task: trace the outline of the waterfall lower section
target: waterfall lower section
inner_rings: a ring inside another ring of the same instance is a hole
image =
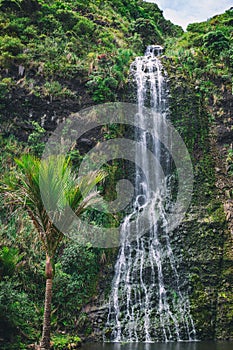
[[[155,134],[163,132],[161,121],[167,114],[167,97],[166,78],[163,73],[163,67],[158,57],[162,51],[161,46],[149,46],[146,51],[145,56],[136,58],[131,67],[131,71],[137,90],[138,113],[135,117],[138,127],[136,138],[140,145],[137,150],[136,157],[142,159],[143,169],[135,168],[135,189],[136,193],[132,212],[126,216],[122,225],[121,236],[121,245],[115,267],[115,274],[110,295],[108,321],[106,327],[110,336],[108,340],[116,342],[139,342],[195,340],[195,328],[190,312],[188,297],[177,269],[177,260],[173,253],[170,241],[169,234],[166,229],[166,212],[172,204],[171,195],[171,167],[172,161],[169,154],[157,138],[152,140],[145,127],[143,112],[143,107],[150,107],[154,114],[153,119]],[[136,240],[132,241],[130,230],[130,221],[136,217],[138,212],[145,210],[150,222],[150,226],[146,233],[142,235],[140,225],[136,225]],[[162,167],[164,177],[158,167],[152,167],[145,151],[146,146],[151,150]],[[148,183],[148,177],[150,182],[156,190],[152,191]]]

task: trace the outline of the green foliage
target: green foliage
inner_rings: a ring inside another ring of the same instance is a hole
[[[139,33],[141,35],[144,45],[146,46],[152,43],[158,43],[162,44],[163,40],[162,36],[158,29],[157,25],[151,20],[142,18],[138,18],[135,22],[133,29],[133,32]]]
[[[223,14],[215,17],[206,22],[190,24],[187,32],[177,39],[169,39],[166,43],[166,53],[167,59],[163,60],[170,77],[171,93],[173,97],[170,102],[171,112],[171,118],[186,144],[193,158],[196,154],[197,159],[193,159],[195,172],[196,185],[199,190],[195,191],[195,200],[197,204],[206,197],[206,201],[212,196],[215,184],[215,173],[213,160],[210,155],[209,127],[215,121],[217,116],[212,114],[221,104],[223,85],[225,93],[231,93],[232,87],[231,42],[232,25],[229,19],[232,18],[232,12],[227,11]],[[221,115],[225,112],[221,111]]]
[[[130,63],[134,56],[133,51],[129,49],[119,49],[111,55],[103,54],[98,56],[98,65],[99,69],[97,71],[93,71],[90,75],[90,79],[87,84],[87,88],[93,95],[93,100],[96,102],[115,101],[117,96],[117,92],[121,90],[126,85],[128,77]]]
[[[45,96],[49,96],[51,101],[52,100],[55,98],[59,98],[72,97],[76,96],[74,95],[76,94],[66,87],[62,87],[62,85],[57,81],[51,81],[45,83],[42,88],[42,91]]]
[[[10,78],[3,78],[0,82],[0,99],[1,99],[5,98],[10,91],[12,86],[12,79]]]
[[[95,202],[96,192],[92,190],[98,182],[102,180],[105,176],[104,172],[97,172],[89,173],[87,177],[82,177],[77,184],[76,176],[72,171],[68,160],[63,157],[58,157],[40,161],[36,158],[29,155],[25,155],[15,161],[18,166],[17,173],[13,172],[2,181],[1,190],[5,190],[9,196],[7,198],[11,204],[14,199],[14,205],[20,205],[24,207],[32,220],[46,254],[48,254],[53,259],[58,245],[63,237],[63,232],[50,221],[49,214],[45,209],[40,190],[40,183],[47,196],[44,199],[48,205],[56,205],[56,211],[60,216],[63,222],[67,217],[65,212],[68,205],[78,216],[84,211],[88,204]],[[20,273],[20,278],[25,293],[19,293],[19,296],[12,291],[12,299],[6,300],[6,305],[8,309],[12,308],[12,313],[9,311],[9,318],[6,323],[5,313],[3,313],[3,323],[10,326],[7,334],[12,335],[16,326],[18,329],[18,316],[23,320],[20,328],[21,332],[25,331],[30,333],[30,337],[35,335],[31,328],[31,324],[24,324],[25,314],[28,309],[28,316],[34,325],[36,315],[30,318],[30,307],[34,309],[36,305],[32,302],[28,304],[26,301],[28,297],[26,293],[29,287],[30,295],[37,292],[37,288],[36,283],[30,287],[24,285],[25,277],[31,283],[35,277],[31,278],[25,276],[27,272]],[[71,290],[70,296],[80,290],[80,295],[75,294],[81,301],[77,301],[77,305],[81,305],[87,296],[83,291],[84,281],[87,282],[83,269],[87,268],[91,271],[90,266],[96,267],[98,265],[92,263],[88,264],[88,259],[84,259],[82,263],[86,264],[80,271],[80,275],[75,275],[73,281],[67,273],[60,270],[60,278],[59,283],[68,284]],[[11,277],[22,257],[16,248],[3,247],[0,252],[0,266],[3,277],[7,272]],[[93,291],[92,279],[89,280],[90,290]],[[37,315],[41,316],[41,306],[39,306]],[[57,326],[56,316],[52,325]],[[24,307],[17,299],[24,301]],[[60,324],[66,324],[62,317]],[[61,313],[63,317],[63,309],[61,306]],[[22,239],[26,241],[26,234]],[[59,288],[58,295],[62,291]],[[60,294],[59,304],[62,297]],[[35,298],[38,299],[38,292]],[[31,235],[31,245],[33,240]],[[29,275],[33,272],[29,270]],[[88,258],[88,252],[85,257]],[[35,270],[36,264],[33,264]],[[18,290],[21,291],[21,285]],[[64,314],[67,319],[67,313]],[[28,263],[24,262],[24,266]]]
[[[0,280],[5,276],[12,276],[14,273],[17,265],[20,261],[22,258],[22,256],[20,256],[18,251],[16,248],[3,246],[4,247],[0,248]]]
[[[17,141],[15,137],[12,134],[11,136],[7,138],[3,137],[3,135],[0,135],[0,142],[1,152],[0,156],[1,166],[0,171],[1,177],[5,175],[9,177],[9,167],[13,167],[14,161],[15,156],[20,156],[22,151],[23,151],[23,144]]]
[[[208,100],[213,99],[215,105],[216,95],[220,95],[219,91],[219,87],[215,86],[221,82],[226,86],[227,90],[232,90],[232,58],[233,46],[231,36],[233,28],[232,23],[232,11],[227,11],[223,14],[215,17],[206,22],[189,24],[187,31],[178,40],[170,39],[167,42],[167,49],[166,54],[171,57],[178,66],[178,70],[182,71],[184,79],[190,79],[203,96]]]
[[[20,348],[19,341],[30,342],[34,341],[38,338],[42,318],[38,311],[41,306],[37,299],[42,297],[41,288],[37,287],[43,283],[42,267],[38,264],[41,259],[41,253],[40,248],[37,243],[28,217],[20,218],[17,213],[13,214],[9,207],[5,207],[2,201],[0,216],[0,239],[1,243],[0,254],[0,349],[12,349],[17,350]],[[17,147],[17,152],[20,152],[20,145],[14,140],[10,140],[2,150],[3,165],[6,172],[6,164],[9,166],[13,160],[14,153],[16,154],[15,147]]]
[[[142,53],[149,41],[160,42],[169,34],[176,35],[181,29],[163,18],[162,13],[155,4],[149,4],[143,1],[134,0],[126,3],[124,0],[104,1],[93,0],[87,1],[78,0],[74,1],[67,0],[63,1],[26,0],[2,1],[0,5],[1,32],[0,45],[1,52],[0,61],[3,67],[14,70],[21,63],[27,72],[27,79],[30,80],[32,75],[35,81],[35,88],[29,90],[31,94],[41,98],[48,97],[52,100],[56,98],[62,99],[69,98],[76,98],[76,88],[73,83],[71,89],[66,84],[68,79],[77,79],[84,85],[88,81],[88,90],[94,102],[114,101],[122,96],[122,87],[126,83],[125,72],[129,69],[130,59],[124,65],[118,66],[116,76],[108,71],[103,72],[103,61],[90,68],[88,57],[90,53],[94,53],[95,57],[110,54],[108,60],[111,66],[118,65],[118,50],[126,50],[131,46],[134,56]],[[7,99],[7,93],[4,88],[2,94],[3,99]],[[35,72],[44,80],[35,77]]]
[[[67,9],[57,9],[55,16],[58,21],[62,24],[64,30],[67,31],[72,29],[76,24],[78,20],[78,17],[76,13]]]
[[[227,170],[229,174],[229,175],[233,175],[233,149],[231,148],[230,148],[227,153],[227,160],[226,158],[227,166]]]
[[[77,35],[88,36],[92,36],[96,26],[95,23],[94,23],[88,19],[84,17],[80,17],[77,23],[74,25],[73,30]]]
[[[52,157],[40,160],[28,154],[16,160],[20,172],[8,178],[3,182],[2,190],[6,191],[8,195],[9,201],[14,200],[16,204],[25,208],[29,214],[37,230],[46,252],[52,259],[63,236],[61,228],[61,223],[70,219],[67,216],[67,208],[68,206],[78,215],[85,211],[86,207],[95,202],[96,192],[92,190],[98,182],[102,181],[106,174],[100,171],[95,171],[91,172],[85,177],[77,181],[77,175],[73,172],[68,160],[63,156]],[[51,213],[60,219],[55,224],[50,219]],[[71,222],[66,224],[73,224],[70,217]]]
[[[58,318],[55,322],[59,322],[63,329],[69,329],[74,330],[77,319],[77,315],[83,305],[87,303],[91,296],[93,296],[96,292],[96,287],[98,279],[99,267],[99,250],[92,248],[91,245],[85,247],[71,241],[67,243],[59,260],[59,262],[56,266],[56,275],[54,281],[54,305],[57,310],[56,314]],[[72,318],[69,316],[73,314]]]
[[[98,257],[94,248],[90,244],[85,247],[78,244],[73,243],[66,246],[63,252],[61,263],[62,268],[64,272],[72,275],[76,275],[77,278],[80,278],[83,270],[87,271],[87,275],[85,279],[83,279],[80,285],[81,289],[85,284],[87,285],[92,283],[92,279],[98,271]]]
[[[226,90],[232,89],[232,15],[229,11],[206,22],[188,25],[188,32],[183,34],[181,29],[164,19],[157,5],[135,0],[130,1],[116,0],[111,1],[83,0],[70,1],[19,0],[17,1],[0,1],[1,37],[0,42],[1,52],[0,59],[3,69],[0,84],[1,111],[6,110],[5,106],[10,96],[14,96],[16,90],[21,97],[22,90],[26,90],[26,102],[32,108],[35,96],[50,107],[56,106],[56,99],[63,100],[76,98],[78,88],[81,95],[78,107],[89,104],[123,99],[126,91],[130,64],[136,55],[142,54],[147,43],[162,43],[168,35],[173,38],[166,41],[167,70],[177,84],[171,92],[177,96],[177,101],[171,101],[174,123],[184,139],[191,153],[197,157],[194,161],[196,179],[202,184],[194,199],[199,203],[204,197],[209,199],[212,194],[215,180],[212,160],[209,156],[208,123],[213,121],[213,117],[205,111],[204,104],[213,100],[213,108],[217,104],[221,93],[216,81],[222,81]],[[17,211],[12,215],[14,204],[7,207],[2,201],[0,237],[3,243],[0,252],[0,268],[3,275],[0,284],[0,338],[13,341],[17,335],[24,343],[28,342],[23,334],[29,335],[29,342],[37,340],[42,317],[42,288],[44,269],[42,249],[29,218],[25,213],[22,218]],[[100,269],[101,251],[88,246],[82,247],[71,241],[55,254],[56,272],[54,283],[54,302],[52,325],[54,331],[64,330],[69,333],[76,330],[81,308],[97,294]],[[22,146],[12,137],[6,141],[1,138],[1,174],[14,178],[15,172],[12,159],[24,152]],[[44,129],[37,123],[32,122],[34,129],[28,140],[30,149],[36,156],[40,156],[43,149]],[[90,212],[85,213],[92,222],[106,225],[113,224],[114,218],[109,218],[100,213]],[[67,336],[54,336],[54,348],[60,349],[76,340]],[[207,302],[208,295],[202,292],[204,287],[200,286],[197,290],[203,312],[209,317]],[[222,209],[217,208],[209,216],[223,225],[224,218]],[[71,150],[70,157],[78,163],[82,157],[77,150]],[[227,155],[228,172],[231,177],[232,153],[230,149]],[[23,64],[26,73],[24,77],[17,77],[18,64]],[[105,139],[111,138],[117,132],[114,127],[104,134]],[[108,199],[114,194],[113,179],[108,188]],[[8,115],[9,123],[14,123],[15,114]],[[115,163],[113,172],[114,176],[120,167]],[[91,333],[91,328],[86,326],[86,334]],[[12,167],[10,176],[8,167]],[[181,34],[179,39],[174,37]],[[9,349],[8,343],[4,348]]]
[[[33,154],[37,156],[41,156],[45,145],[43,141],[43,137],[44,137],[46,132],[44,128],[39,125],[38,122],[32,121],[31,124],[34,128],[34,131],[29,135],[28,139],[28,143]]]
[[[166,41],[166,57],[163,62],[169,74],[171,118],[173,122],[189,149],[194,168],[194,188],[192,200],[193,206],[191,211],[187,213],[188,220],[181,229],[182,235],[186,230],[187,234],[184,252],[188,256],[187,265],[191,259],[190,270],[194,272],[190,277],[190,296],[191,312],[195,321],[196,329],[201,339],[218,338],[227,338],[232,332],[231,318],[232,314],[232,300],[228,289],[230,284],[228,279],[231,272],[229,267],[232,266],[232,251],[227,255],[227,249],[224,245],[231,247],[230,231],[226,226],[226,215],[222,203],[224,195],[226,203],[232,197],[231,186],[231,151],[232,147],[230,139],[231,128],[230,109],[232,86],[232,28],[233,11],[226,11],[225,13],[202,23],[195,23],[188,25],[187,32],[177,39],[170,39]],[[229,129],[229,141],[222,145],[220,140],[213,134],[213,130],[221,129],[223,125]],[[224,165],[229,175],[224,178]]]
[[[229,49],[229,41],[222,31],[218,30],[216,31],[211,31],[204,35],[203,38],[203,42],[204,42],[203,46],[208,49],[211,53],[211,54],[215,56],[219,55],[222,51]]]
[[[19,38],[15,38],[8,35],[6,35],[0,37],[0,52],[1,50],[0,59],[0,64],[4,66],[4,67],[8,67],[12,64],[18,60],[22,58],[22,56],[20,56],[20,52],[21,54],[24,47],[24,46]]]
[[[21,7],[21,3],[22,5],[23,0],[1,0],[0,3],[0,7],[2,10],[6,9],[19,10]]]
[[[38,337],[38,334],[35,330],[34,325],[38,320],[34,307],[33,303],[29,299],[26,293],[22,291],[20,287],[15,283],[6,279],[2,280],[4,281],[0,281],[0,337],[8,341],[17,340],[17,335],[20,335],[20,332],[27,334],[28,338],[32,340]]]
[[[52,350],[56,350],[73,349],[77,349],[79,348],[81,344],[81,340],[78,336],[60,335],[54,335],[52,338]]]
[[[7,35],[4,35],[6,36],[0,37],[0,47],[1,51],[5,51],[7,52],[13,56],[18,54],[22,51],[23,47],[23,45],[19,38],[14,38]]]

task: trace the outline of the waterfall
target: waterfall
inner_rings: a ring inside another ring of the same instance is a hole
[[[166,229],[166,211],[171,203],[171,188],[172,159],[168,152],[158,139],[152,139],[146,130],[143,112],[143,108],[148,107],[152,110],[154,130],[158,133],[163,133],[161,120],[167,117],[168,106],[167,101],[167,80],[159,57],[162,52],[162,47],[153,45],[148,47],[143,57],[137,57],[131,66],[131,74],[137,89],[137,98],[138,112],[135,117],[138,127],[136,133],[137,140],[141,146],[137,149],[135,164],[137,164],[137,157],[142,159],[143,169],[135,168],[135,200],[131,213],[126,216],[123,222],[121,230],[121,245],[115,267],[115,274],[110,295],[108,318],[106,328],[111,335],[109,340],[116,342],[139,342],[195,340],[196,333],[190,310],[188,297],[180,278],[177,267],[177,261],[172,249],[169,234]],[[146,234],[140,235],[140,225],[136,223],[136,238],[133,242],[130,238],[130,222],[136,214],[145,209],[150,221],[150,228]],[[145,153],[145,147],[149,147],[163,168],[165,179],[160,177],[162,173],[153,169]],[[147,174],[155,190],[152,192],[143,174]]]

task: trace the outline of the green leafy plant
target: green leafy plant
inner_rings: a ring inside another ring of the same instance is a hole
[[[7,67],[16,61],[17,58],[21,58],[20,54],[22,53],[24,46],[20,39],[16,37],[17,38],[7,35],[0,37],[0,53],[1,51],[0,58],[0,63],[5,67]]]
[[[71,90],[66,87],[62,87],[62,85],[57,81],[51,81],[45,83],[42,88],[43,93],[45,96],[49,96],[51,101],[55,98],[74,97],[75,95]]]
[[[8,247],[4,246],[5,247],[0,248],[0,279],[5,276],[11,276],[13,275],[17,265],[20,261],[22,259],[22,255],[20,255],[17,249],[12,247]]]
[[[137,19],[136,20],[133,28],[133,32],[139,33],[141,36],[143,40],[143,42],[145,46],[150,44],[152,42],[158,43],[162,44],[163,40],[161,33],[160,33],[158,28],[154,22],[148,19],[143,18],[139,18]]]
[[[227,169],[229,174],[232,175],[233,175],[233,149],[229,149],[228,152],[226,161],[227,163]]]
[[[91,203],[95,202],[97,193],[92,188],[105,177],[105,173],[101,172],[93,172],[78,182],[76,176],[72,171],[68,161],[64,156],[54,157],[40,161],[36,158],[29,155],[25,155],[16,161],[20,171],[16,176],[5,180],[1,188],[8,194],[9,201],[14,201],[26,209],[37,231],[46,255],[46,267],[45,271],[46,279],[46,285],[44,315],[43,330],[41,344],[41,349],[46,350],[50,349],[51,308],[52,296],[52,284],[54,272],[54,257],[58,247],[64,236],[62,231],[53,222],[44,203],[41,192],[41,185],[45,192],[47,204],[54,208],[54,203],[56,207],[54,214],[62,222],[67,219],[66,211],[69,206],[79,216],[85,209]]]
[[[79,348],[81,344],[81,340],[78,336],[60,335],[54,335],[52,338],[52,350],[56,350],[73,349],[77,349]]]
[[[34,155],[39,156],[41,156],[44,149],[45,145],[43,141],[43,137],[45,136],[46,130],[41,126],[40,126],[38,122],[34,121],[32,121],[31,124],[34,127],[34,131],[29,135],[28,139],[28,143],[30,146],[30,148]]]
[[[213,56],[216,56],[220,54],[222,50],[223,51],[229,49],[229,42],[227,38],[222,31],[218,30],[216,31],[211,31],[204,35],[203,38],[203,43],[204,48],[207,48]]]

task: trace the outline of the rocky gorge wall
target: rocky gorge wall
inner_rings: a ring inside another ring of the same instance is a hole
[[[190,290],[191,307],[196,326],[197,334],[200,339],[232,339],[233,324],[232,319],[233,304],[232,293],[233,271],[232,233],[232,176],[227,165],[227,151],[232,145],[232,111],[233,97],[230,90],[225,89],[225,93],[221,95],[223,83],[220,79],[216,83],[216,90],[220,96],[218,103],[214,104],[212,98],[206,99],[196,84],[189,81],[175,72],[170,71],[171,99],[171,117],[173,122],[179,129],[187,145],[192,156],[195,181],[193,198],[190,209],[181,225],[175,234],[182,242],[182,263],[188,275]]]
[[[233,298],[232,294],[233,276],[232,228],[233,223],[232,212],[232,175],[227,164],[228,151],[232,144],[232,110],[233,98],[231,92],[227,90],[221,94],[222,82],[218,81],[215,89],[222,95],[216,105],[211,98],[206,98],[194,83],[178,72],[176,64],[166,57],[161,58],[169,76],[170,102],[170,119],[186,143],[192,160],[194,175],[194,189],[190,207],[183,221],[177,229],[170,233],[171,244],[177,261],[177,267],[178,273],[181,278],[181,289],[188,290],[190,301],[191,313],[193,317],[197,334],[199,340],[221,339],[232,340],[233,330]],[[102,341],[104,331],[108,336],[108,330],[104,330],[108,312],[108,293],[114,270],[114,261],[109,261],[105,268],[105,272],[100,278],[99,297],[83,309],[85,316],[84,328],[81,327],[80,332],[88,325],[90,332],[87,338],[93,341]]]

